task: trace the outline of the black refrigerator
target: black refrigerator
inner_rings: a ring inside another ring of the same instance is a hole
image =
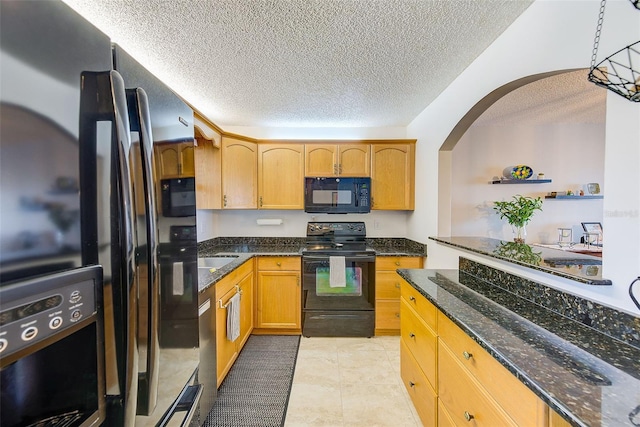
[[[11,427],[45,422],[76,426],[109,425],[117,426],[189,424],[204,388],[198,378],[199,358],[195,205],[195,178],[187,173],[173,175],[158,162],[158,148],[193,145],[193,113],[173,93],[77,13],[60,1],[1,1],[0,6],[0,387],[0,425]],[[65,390],[77,390],[75,394],[55,399]]]

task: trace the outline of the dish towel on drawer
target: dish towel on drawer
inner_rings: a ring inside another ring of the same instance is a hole
[[[184,275],[183,262],[173,262],[172,285],[172,294],[175,296],[179,296],[184,295]]]
[[[239,337],[240,333],[240,293],[236,293],[228,302],[227,309],[227,339],[233,342]]]
[[[345,257],[341,256],[329,256],[329,264],[330,268],[329,277],[330,277],[329,282],[330,287],[346,287],[346,278]]]

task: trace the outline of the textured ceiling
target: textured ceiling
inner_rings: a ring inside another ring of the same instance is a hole
[[[408,124],[530,5],[533,0],[178,0],[63,0],[103,31],[206,116],[220,126],[358,127],[403,126]]]

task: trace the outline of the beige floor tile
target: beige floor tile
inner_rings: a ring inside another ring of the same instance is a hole
[[[337,350],[337,338],[329,337],[309,337],[311,338],[301,337],[299,349],[302,350]]]
[[[380,343],[384,348],[386,350],[399,350],[400,346],[400,336],[381,336],[379,337],[375,337],[374,339]]]
[[[337,338],[336,341],[338,351],[349,351],[366,350],[370,351],[379,350],[384,350],[382,343],[376,338],[354,338],[347,337],[343,338]]]
[[[293,383],[298,384],[338,385],[340,384],[339,366],[337,360],[332,360],[321,358],[310,358],[308,359],[298,359],[296,363]]]
[[[345,426],[384,426],[394,427],[418,425],[405,398],[399,385],[352,384],[342,386],[342,394],[343,416]]]
[[[288,405],[285,426],[289,427],[300,426],[343,426],[341,391],[339,386],[331,386],[312,384],[299,384],[293,383]]]
[[[308,350],[299,350],[298,355],[296,360],[317,360],[338,361],[338,355],[337,351],[333,350],[327,350],[312,349]]]

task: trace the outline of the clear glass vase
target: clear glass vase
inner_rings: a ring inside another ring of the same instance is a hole
[[[515,243],[525,243],[527,234],[525,225],[517,225],[511,224],[513,236],[513,239]]]

